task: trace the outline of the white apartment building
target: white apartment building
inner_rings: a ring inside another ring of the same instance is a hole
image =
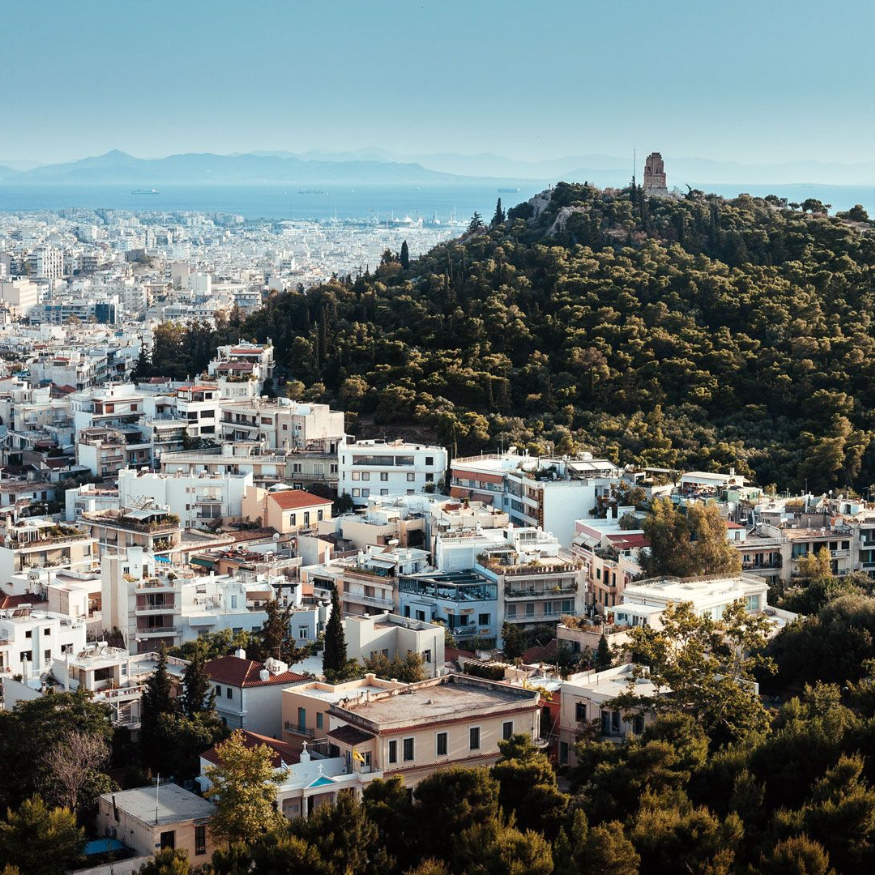
[[[219,475],[174,473],[170,474],[149,472],[125,468],[118,471],[118,496],[121,507],[138,507],[148,500],[155,506],[165,507],[179,518],[182,528],[199,528],[224,518],[241,517],[243,497],[246,489],[252,486],[252,473]]]
[[[17,278],[0,281],[0,301],[20,317],[26,315],[28,311],[39,303],[39,287],[27,278]]]
[[[339,479],[338,488],[339,494],[348,494],[356,505],[366,506],[370,496],[410,495],[427,490],[436,491],[445,475],[447,466],[447,452],[445,448],[397,441],[366,440],[357,442],[345,442],[339,446]]]
[[[445,663],[445,628],[438,624],[416,620],[385,612],[362,616],[349,616],[343,621],[347,648],[347,656],[363,663],[369,658],[381,654],[391,660],[397,657],[404,659],[409,652],[422,656],[424,669],[429,677],[435,677]]]
[[[51,668],[54,660],[63,658],[67,651],[79,652],[86,644],[86,625],[84,621],[40,610],[32,610],[30,606],[25,605],[14,609],[0,611],[0,674],[13,676],[20,675],[24,681],[37,679]]]
[[[261,443],[264,447],[277,450],[287,450],[297,448],[318,450],[335,453],[344,436],[344,413],[330,410],[327,404],[297,402],[286,398],[266,399],[261,398],[243,401],[223,400],[220,406],[221,438],[226,441],[252,441]]]
[[[518,455],[513,449],[505,453],[453,459],[450,475],[450,495],[455,498],[482,501],[507,512],[514,525],[540,528],[555,535],[563,546],[569,547],[575,534],[574,520],[588,517],[600,499],[608,498],[621,479],[621,473],[613,463],[584,454],[579,458],[542,458]]]

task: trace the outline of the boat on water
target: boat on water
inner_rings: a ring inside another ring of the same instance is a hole
[[[132,195],[157,195],[161,193],[153,188],[148,189],[136,189],[131,192]]]
[[[500,187],[496,190],[500,193],[519,193],[521,188],[515,187],[517,188],[511,187]]]
[[[298,191],[298,194],[309,195],[326,195],[327,191],[316,189],[303,189]]]

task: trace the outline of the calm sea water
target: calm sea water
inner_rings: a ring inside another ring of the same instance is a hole
[[[247,219],[329,219],[386,219],[408,217],[447,221],[452,215],[464,222],[476,211],[488,219],[492,216],[498,196],[506,208],[527,199],[547,186],[542,182],[496,180],[488,183],[418,186],[346,186],[326,187],[324,194],[302,193],[297,189],[278,186],[175,186],[161,186],[159,195],[133,195],[128,186],[22,186],[0,185],[0,212],[49,211],[74,208],[164,212],[220,212],[240,215]],[[799,202],[812,197],[832,205],[834,210],[844,210],[859,202],[875,216],[875,186],[699,184],[701,188],[730,198],[744,191],[759,197],[770,193]],[[499,192],[500,187],[519,187],[519,192]]]
[[[340,219],[385,219],[409,217],[446,221],[454,214],[459,221],[467,221],[476,210],[488,219],[493,215],[497,197],[507,206],[525,200],[546,187],[543,183],[519,184],[520,192],[499,192],[500,181],[494,184],[422,186],[362,186],[324,187],[325,193],[301,193],[298,189],[275,186],[155,186],[160,189],[159,195],[133,195],[129,186],[0,186],[0,212],[51,211],[74,208],[166,212],[217,212],[241,215],[247,219],[327,219],[336,216]]]

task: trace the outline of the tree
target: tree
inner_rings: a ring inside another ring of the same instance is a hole
[[[804,835],[799,835],[778,842],[767,854],[761,855],[757,871],[766,875],[836,875],[829,865],[829,856],[821,845]]]
[[[108,777],[96,774],[108,764],[111,749],[103,736],[75,730],[66,732],[60,739],[57,744],[48,751],[45,758],[47,767],[56,787],[54,795],[59,804],[74,811],[91,802],[101,792],[112,788],[99,786],[108,782]],[[88,799],[83,799],[82,795],[90,783],[97,791]]]
[[[506,216],[502,206],[501,198],[499,197],[497,201],[496,208],[491,224],[494,227],[502,224],[505,222]]]
[[[198,715],[214,711],[215,693],[205,667],[206,661],[203,648],[197,647],[183,673],[180,701],[182,713],[189,718],[193,718]]]
[[[337,683],[355,676],[358,672],[357,661],[348,659],[342,617],[341,601],[336,587],[331,594],[331,613],[325,629],[323,657],[323,672],[329,683]]]
[[[680,578],[719,573],[734,574],[741,570],[740,554],[727,539],[725,524],[715,503],[689,505],[685,515],[667,498],[654,500],[651,513],[641,526],[650,543],[650,549],[643,559],[644,572],[650,576],[676,576]]]
[[[608,669],[612,666],[613,660],[613,655],[604,633],[602,633],[600,637],[594,660],[594,664],[597,671],[603,671]]]
[[[518,827],[522,830],[534,830],[554,839],[561,825],[569,800],[565,794],[559,791],[555,773],[546,755],[533,745],[528,735],[519,734],[498,742],[502,757],[492,769],[491,776],[499,782],[499,803],[503,811],[508,814],[513,813]]]
[[[638,627],[630,631],[631,642],[627,647],[641,664],[648,667],[650,679],[655,691],[653,695],[640,696],[634,692],[635,682],[630,680],[630,692],[617,699],[617,705],[697,715],[706,733],[714,744],[738,740],[765,729],[768,723],[767,714],[754,686],[754,670],[771,670],[771,661],[759,655],[768,641],[769,625],[767,618],[748,613],[741,600],[728,605],[720,619],[697,615],[690,603],[669,604],[663,614],[663,628],[659,630]]]
[[[408,270],[410,266],[409,248],[406,240],[404,240],[401,247],[399,260],[403,270]]]
[[[50,809],[41,798],[34,796],[27,800],[16,810],[8,810],[5,823],[0,821],[0,865],[18,866],[23,875],[57,875],[65,870],[80,856],[85,843],[85,831],[77,826],[74,813],[69,809],[61,807]]]
[[[261,645],[261,655],[263,659],[272,658],[292,663],[297,661],[298,653],[291,635],[290,621],[292,614],[292,605],[288,605],[284,608],[280,605],[278,600],[275,598],[268,601],[265,606],[267,616],[259,634]]]
[[[162,643],[159,653],[155,672],[147,679],[141,701],[140,749],[144,761],[149,767],[159,768],[165,751],[159,727],[159,722],[162,715],[175,715],[178,711],[178,704],[172,695],[173,683],[167,668],[167,652]]]
[[[477,231],[485,227],[481,215],[475,211],[468,225],[467,232],[470,233]]]
[[[508,659],[515,659],[521,657],[526,649],[527,643],[525,635],[519,627],[515,624],[506,622],[502,627],[502,648],[505,655]]]
[[[272,827],[280,825],[282,817],[275,809],[275,789],[280,780],[273,765],[273,752],[265,745],[247,746],[242,731],[234,731],[228,739],[216,747],[218,763],[204,772],[211,785],[204,795],[215,802],[216,812],[211,821],[211,830],[214,836],[228,841],[229,845],[234,842],[251,843]]]
[[[404,658],[398,653],[391,659],[379,652],[374,653],[364,661],[364,669],[380,678],[389,679],[393,678],[406,683],[412,683],[425,680],[427,676],[424,660],[421,654],[409,650]]]
[[[134,383],[147,379],[151,374],[151,364],[144,344],[141,343],[140,349],[138,355],[137,361],[131,373],[131,379]]]
[[[472,825],[462,833],[451,838],[452,852],[455,873],[463,871],[472,875],[550,875],[553,871],[553,858],[550,845],[542,835],[533,831],[524,832],[510,825],[505,825],[498,821],[492,821],[485,824]]]
[[[182,849],[165,848],[156,852],[153,857],[138,870],[140,875],[190,875],[192,870],[188,860],[188,853]]]

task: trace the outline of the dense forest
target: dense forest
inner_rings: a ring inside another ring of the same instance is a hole
[[[272,340],[294,395],[338,403],[354,415],[377,424],[419,424],[459,455],[511,444],[541,452],[593,451],[618,461],[679,468],[731,466],[779,488],[869,488],[875,451],[875,329],[873,325],[875,239],[862,209],[832,219],[818,202],[785,206],[776,197],[727,200],[695,191],[677,199],[650,199],[637,187],[616,191],[559,183],[539,216],[528,203],[501,212],[488,225],[475,218],[468,232],[417,260],[387,252],[378,267],[358,278],[337,278],[306,291],[272,293],[265,306],[241,322],[237,315],[213,332],[196,327],[155,351],[152,372],[202,368],[219,339]]]

